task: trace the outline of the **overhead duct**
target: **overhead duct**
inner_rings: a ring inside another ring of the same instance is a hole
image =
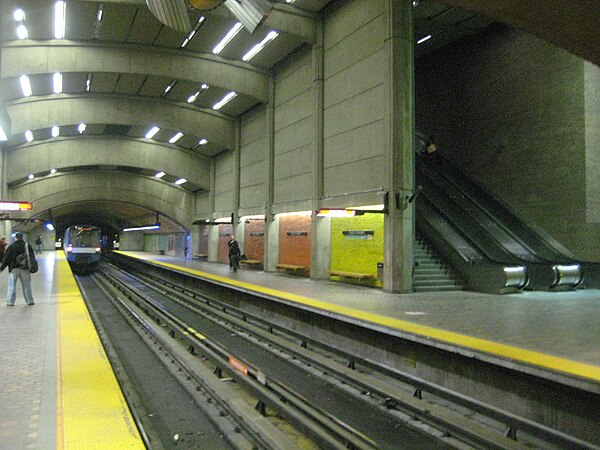
[[[224,6],[229,9],[242,24],[248,32],[252,33],[266,20],[273,8],[270,2],[266,0],[226,0]]]
[[[148,7],[152,13],[160,22],[177,31],[184,33],[188,33],[191,29],[191,25],[188,13],[186,7],[185,0],[146,0]]]

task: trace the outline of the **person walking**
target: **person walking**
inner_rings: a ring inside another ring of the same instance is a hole
[[[31,286],[31,274],[29,268],[23,268],[21,264],[18,260],[21,255],[25,256],[29,255],[29,267],[35,261],[35,255],[33,250],[23,239],[23,235],[20,231],[15,234],[15,241],[7,247],[4,257],[0,266],[0,273],[8,266],[9,272],[7,295],[7,306],[14,306],[16,299],[16,286],[17,280],[21,281],[24,297],[27,305],[34,305],[34,301]]]
[[[228,243],[229,251],[229,259],[230,269],[231,267],[235,273],[239,267],[239,260],[241,253],[238,242],[236,241],[234,236],[231,236]]]
[[[43,243],[43,239],[41,234],[39,234],[35,242],[35,243],[37,247],[37,253],[40,254],[42,253]]]
[[[0,264],[5,254],[5,253],[7,245],[6,238],[3,234],[0,239]]]

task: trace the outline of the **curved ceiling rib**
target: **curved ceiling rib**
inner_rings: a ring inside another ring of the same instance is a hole
[[[225,149],[233,148],[234,142],[235,122],[213,111],[202,111],[186,105],[173,104],[156,99],[115,96],[76,96],[63,95],[59,96],[31,97],[15,101],[6,106],[12,121],[12,134],[18,134],[30,130],[49,128],[55,125],[84,123],[88,124],[105,123],[109,119],[113,124],[151,128],[155,126],[194,135],[201,129],[203,137]]]
[[[18,77],[24,74],[30,75],[58,72],[66,73],[71,72],[89,73],[100,72],[122,73],[161,77],[168,79],[190,80],[198,85],[205,83],[210,86],[217,86],[225,90],[232,90],[241,95],[250,97],[264,104],[268,99],[268,77],[265,71],[257,69],[246,63],[228,60],[211,55],[155,49],[151,47],[128,46],[77,45],[61,41],[34,45],[14,41],[2,47],[0,76],[2,79]]]

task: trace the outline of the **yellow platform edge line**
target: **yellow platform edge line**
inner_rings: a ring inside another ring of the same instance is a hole
[[[90,316],[80,291],[65,257],[57,256],[58,335],[57,340],[58,370],[57,449],[146,449],[144,445]]]
[[[307,306],[332,312],[417,335],[423,337],[498,356],[503,358],[521,362],[595,381],[600,381],[600,367],[544,353],[474,337],[467,335],[423,325],[343,306],[290,293],[260,286],[200,271],[195,269],[161,261],[146,256],[124,251],[117,252],[133,258],[150,261],[156,264],[201,276],[212,280],[295,302]]]

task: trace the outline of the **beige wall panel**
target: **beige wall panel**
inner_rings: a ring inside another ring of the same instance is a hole
[[[356,193],[368,190],[379,189],[384,183],[384,179],[382,175],[385,171],[385,164],[383,156],[376,158],[372,158],[368,160],[354,162],[325,169],[324,176],[325,193],[328,195],[337,195],[347,193]]]
[[[590,223],[600,224],[600,115],[600,68],[591,63],[585,62],[584,67],[585,113],[585,120],[586,176],[587,222]]]
[[[301,119],[296,123],[277,131],[275,138],[275,155],[282,155],[297,148],[305,146],[314,140],[310,138],[314,133],[314,120],[312,116]]]
[[[287,178],[296,176],[300,174],[312,173],[312,165],[313,145],[310,144],[286,153],[277,158],[276,158],[274,174],[274,179],[278,181]]]
[[[385,25],[383,16],[379,16],[363,26],[344,40],[338,42],[333,46],[325,50],[325,78],[326,80],[338,73],[343,71],[363,61],[375,53],[383,50],[385,35]]]
[[[227,152],[217,157],[215,161],[215,211],[219,211],[221,212],[233,210],[234,205],[233,204],[234,174],[234,169],[233,165],[235,160],[233,152]]]
[[[279,130],[286,127],[294,124],[307,117],[312,116],[313,110],[314,96],[311,89],[310,89],[282,104],[278,105],[275,116],[275,130]],[[308,137],[312,139],[312,136]]]
[[[240,163],[242,170],[247,166],[254,164],[261,161],[264,161],[266,156],[266,138],[261,138],[261,139],[245,145],[241,148]]]
[[[249,211],[259,214],[264,212],[265,200],[266,197],[264,184],[258,184],[260,185],[249,186],[242,188],[240,192],[240,210]]]
[[[384,84],[385,73],[387,69],[387,61],[385,53],[382,49],[375,53],[367,56],[362,60],[340,72],[326,79],[325,84],[325,109],[349,99],[358,94]],[[377,117],[381,117],[383,113],[383,108],[378,112]]]
[[[210,202],[210,192],[202,192],[196,194],[194,199],[195,201],[195,213],[193,218],[194,220],[201,219],[205,219],[211,217]]]
[[[383,118],[383,108],[385,96],[385,90],[383,86],[378,86],[367,91],[360,93],[344,102],[335,105],[325,110],[324,137],[328,138],[365,125],[379,119]]]
[[[287,203],[296,200],[306,200],[312,198],[312,174],[308,173],[275,181],[275,204],[280,203]]]
[[[8,164],[11,169],[8,175],[7,183],[26,177],[30,173],[36,174],[55,168],[59,170],[63,167],[67,167],[91,165],[116,165],[136,167],[152,170],[162,170],[170,174],[185,178],[191,182],[200,186],[204,189],[209,189],[208,175],[209,171],[208,159],[169,145],[162,145],[156,142],[103,138],[88,138],[84,139],[70,139],[47,141],[26,145],[8,152]]]
[[[312,87],[312,79],[313,75],[311,50],[308,48],[295,54],[298,58],[288,64],[282,71],[278,72],[276,77],[277,93],[275,100],[276,106],[286,103],[291,99],[300,95]]]
[[[352,162],[382,157],[385,137],[385,127],[384,120],[382,119],[334,136],[325,140],[325,146],[327,149],[324,160],[324,167],[329,168],[340,165],[344,165]]]
[[[247,166],[241,171],[240,178],[240,187],[246,187],[260,185],[264,185],[265,181],[266,165],[264,161],[260,161],[253,164]],[[264,201],[264,197],[262,200]]]
[[[325,18],[325,28],[324,47],[326,51],[341,41],[342,41],[359,30],[364,26],[378,17],[383,13],[385,4],[387,0],[352,0],[354,1],[337,2],[341,6]]]
[[[260,107],[244,115],[241,121],[241,134],[240,138],[241,146],[243,147],[256,141],[264,138],[266,133],[266,128],[265,107]]]

